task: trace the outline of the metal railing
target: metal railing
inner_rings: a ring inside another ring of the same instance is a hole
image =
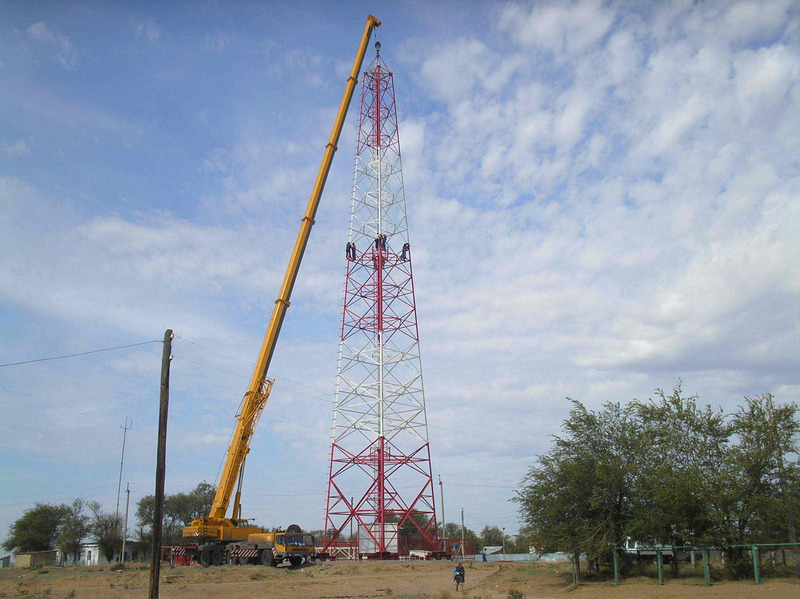
[[[722,583],[748,581],[758,585],[769,579],[800,579],[800,544],[783,543],[761,544],[732,545],[723,549],[697,546],[616,548],[611,553],[611,561],[602,569],[598,568],[597,560],[589,560],[582,556],[580,561],[573,560],[572,580],[574,585],[607,584],[692,584],[709,586]],[[587,573],[581,573],[581,560],[587,567]]]

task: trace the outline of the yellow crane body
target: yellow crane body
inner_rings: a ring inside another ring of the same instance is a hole
[[[266,404],[274,381],[267,377],[270,365],[302,259],[306,248],[322,194],[356,85],[368,44],[374,28],[380,26],[381,22],[373,16],[369,15],[345,90],[329,141],[326,146],[320,167],[281,286],[249,385],[237,414],[237,422],[209,515],[194,519],[182,532],[184,539],[191,539],[209,546],[210,555],[216,556],[213,543],[247,542],[251,544],[265,541],[267,533],[261,528],[247,525],[247,520],[240,517],[240,492],[236,492],[232,516],[225,517],[238,479],[240,484],[246,457],[249,452],[251,439],[262,412]],[[293,534],[301,533],[298,528]]]

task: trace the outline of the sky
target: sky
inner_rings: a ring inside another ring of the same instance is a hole
[[[446,522],[461,520],[475,532],[490,524],[515,535],[521,523],[513,496],[525,474],[559,433],[573,397],[591,408],[650,397],[679,383],[702,403],[733,412],[748,397],[770,392],[778,403],[800,402],[800,177],[800,8],[789,0],[712,2],[211,2],[31,2],[0,0],[0,488],[0,537],[29,506],[84,497],[116,510],[124,428],[129,418],[121,486],[131,485],[130,506],[154,491],[161,351],[165,329],[173,329],[166,493],[189,491],[202,481],[216,483],[239,405],[249,380],[368,13],[384,21],[375,36],[394,75],[437,507]],[[277,381],[252,444],[243,496],[243,513],[263,526],[323,527],[357,118],[356,102],[348,116],[270,371]],[[124,346],[71,358],[13,364]]]

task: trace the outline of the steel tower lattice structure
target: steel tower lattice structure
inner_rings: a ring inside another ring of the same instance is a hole
[[[436,517],[410,249],[393,78],[380,55],[380,44],[376,44],[377,56],[363,76],[363,81],[349,235],[346,251],[346,275],[336,396],[334,411],[324,539],[325,551],[332,554],[344,546],[353,548],[357,532],[358,554],[388,559],[414,548],[438,551]]]

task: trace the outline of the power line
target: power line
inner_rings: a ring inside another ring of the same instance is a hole
[[[198,347],[209,352],[224,358],[252,368],[252,363],[247,363],[243,361],[206,347],[200,344],[185,337],[175,335],[176,338],[180,339]]]
[[[511,441],[509,440],[496,437],[492,437],[471,433],[463,430],[455,429],[434,424],[433,426],[429,423],[428,427],[434,430],[445,431],[459,434],[460,435],[493,442],[502,445],[519,447],[529,449],[535,449],[534,445]]]
[[[511,486],[488,485],[474,484],[447,483],[448,486],[453,487],[483,488],[511,489],[515,489],[517,487]]]
[[[246,380],[250,378],[243,375],[226,370],[203,363],[192,360],[173,354],[173,358],[176,360],[182,361],[204,367],[213,370],[217,371]]]
[[[284,388],[293,394],[308,397],[315,400],[327,403],[331,403],[330,397],[321,397],[321,391],[314,387],[282,376],[278,374],[274,376],[276,389]],[[463,436],[489,441],[503,445],[531,449],[535,448],[530,444],[520,443],[496,437],[486,436],[429,423],[427,428],[431,429],[456,433]],[[175,359],[191,363],[247,380],[249,378],[239,374],[175,355]],[[230,360],[244,364],[243,362],[210,349],[185,338],[178,337],[200,348]],[[313,394],[297,390],[296,386],[304,387],[318,394]]]
[[[303,386],[315,391],[319,392],[316,388],[285,378],[279,374],[275,376],[276,384],[276,389],[285,389],[295,395],[302,395],[322,402],[331,403],[331,399],[297,390],[293,388],[296,385]],[[241,374],[209,365],[209,364],[188,359],[179,355],[173,355],[174,359],[182,361],[220,372],[245,380],[249,380],[251,378]]]
[[[12,363],[0,364],[0,367],[16,366],[40,362],[64,359],[88,355],[96,353],[112,351],[130,348],[144,345],[152,343],[164,343],[160,340],[153,340],[132,344],[108,348],[94,350],[67,355],[43,358],[18,362]]]

